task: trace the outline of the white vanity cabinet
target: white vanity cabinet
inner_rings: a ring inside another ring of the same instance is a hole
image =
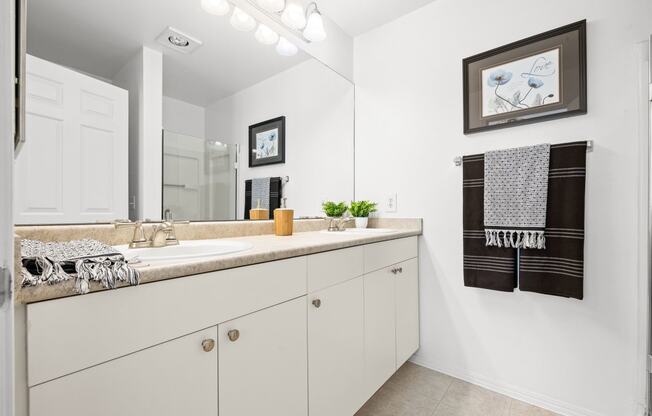
[[[186,414],[196,416],[353,416],[366,400],[419,348],[417,237],[410,237],[231,269],[27,305],[27,389],[29,396],[29,416],[169,416]]]
[[[217,398],[218,350],[212,343],[217,337],[217,326],[178,338],[134,353],[33,387],[29,391],[31,416],[141,416],[145,415],[168,416],[188,415],[203,416],[218,416]],[[75,354],[77,349],[92,348],[91,345],[70,345],[70,354]]]
[[[219,416],[246,416],[255,415],[278,416],[304,416],[308,415],[307,393],[306,298],[305,296],[219,325]]]

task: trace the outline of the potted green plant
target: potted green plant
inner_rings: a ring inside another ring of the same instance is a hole
[[[366,228],[368,225],[368,218],[371,212],[376,212],[377,208],[377,203],[369,201],[364,200],[362,201],[352,201],[348,210],[355,219],[356,228]]]
[[[322,203],[322,209],[325,214],[330,218],[329,231],[341,231],[344,229],[343,226],[347,219],[342,219],[343,215],[347,212],[349,208],[345,202],[340,202],[326,201]]]

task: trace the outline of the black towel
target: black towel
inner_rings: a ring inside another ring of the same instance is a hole
[[[280,177],[272,177],[270,180],[270,199],[269,203],[270,219],[274,219],[274,210],[281,207],[282,193],[282,181]],[[245,180],[245,198],[244,219],[250,219],[250,214],[249,212],[252,207],[251,199],[252,195],[252,180]]]
[[[517,284],[516,262],[517,250],[510,248],[487,247],[484,226],[484,154],[467,156],[463,157],[463,200],[464,282],[465,286],[512,292]]]
[[[583,299],[584,241],[586,153],[587,142],[575,142],[551,146],[546,225],[546,248],[542,250],[521,250],[519,261],[519,288],[524,291],[529,291],[579,299]]]

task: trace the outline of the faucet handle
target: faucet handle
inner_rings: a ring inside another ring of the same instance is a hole
[[[138,248],[145,247],[149,245],[149,240],[147,239],[143,225],[141,221],[130,222],[119,222],[117,221],[113,223],[116,229],[130,228],[134,229],[132,240],[130,244],[129,243],[129,248]]]

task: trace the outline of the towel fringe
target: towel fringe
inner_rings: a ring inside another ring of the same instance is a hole
[[[546,249],[544,231],[540,230],[498,230],[494,229],[488,230],[486,228],[485,232],[486,242],[486,246],[493,246],[501,248],[507,248],[540,249]]]

